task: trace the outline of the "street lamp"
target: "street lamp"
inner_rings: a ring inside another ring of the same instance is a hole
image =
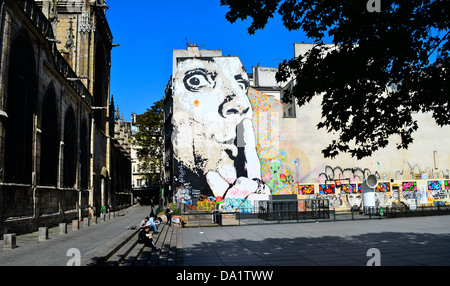
[[[76,81],[84,79],[86,79],[89,77],[70,77],[66,78],[67,80],[72,81]]]
[[[47,40],[51,42],[54,42],[60,44],[61,42],[62,41],[52,38],[46,37]]]

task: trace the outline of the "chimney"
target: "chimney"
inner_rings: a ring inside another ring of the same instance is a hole
[[[200,56],[200,54],[198,46],[195,44],[190,44],[187,48],[187,56],[190,57],[196,57]]]

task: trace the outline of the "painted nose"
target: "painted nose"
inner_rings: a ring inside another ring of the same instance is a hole
[[[219,107],[219,114],[224,118],[228,118],[237,117],[242,118],[247,116],[251,113],[250,111],[250,107],[248,99],[245,95],[238,95],[235,93],[231,93],[233,94],[227,95],[223,103]]]

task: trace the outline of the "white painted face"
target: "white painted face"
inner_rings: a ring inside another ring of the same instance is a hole
[[[178,107],[177,111],[186,112],[192,115],[192,119],[196,124],[200,124],[207,136],[214,136],[215,140],[219,142],[226,142],[235,138],[236,125],[240,123],[244,118],[252,119],[252,112],[250,103],[247,96],[248,82],[248,78],[243,66],[238,58],[230,57],[204,59],[200,58],[192,59],[186,59],[178,63],[178,70],[175,80],[174,106]]]
[[[246,142],[251,142],[250,146],[254,147],[254,133],[251,125],[252,113],[250,102],[247,96],[247,91],[249,84],[247,74],[238,57],[217,57],[213,58],[192,58],[178,59],[177,72],[174,79],[173,110],[173,122],[174,130],[172,137],[175,157],[189,167],[203,168],[204,174],[212,170],[217,172],[229,182],[236,180],[236,171],[233,164],[234,158],[238,152],[237,147],[248,147]],[[193,166],[195,157],[197,166]],[[201,166],[197,165],[200,160]]]

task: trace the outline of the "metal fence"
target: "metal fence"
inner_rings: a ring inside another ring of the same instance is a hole
[[[306,199],[304,200],[283,200],[259,201],[258,216],[261,219],[268,221],[290,221],[294,220],[298,221],[302,220],[321,219],[330,219],[330,211],[328,199]]]
[[[247,209],[241,209],[235,212],[221,212],[217,211],[209,212],[189,212],[183,213],[179,216],[185,226],[190,227],[254,225],[262,224],[291,223],[333,221],[358,220],[383,219],[409,217],[450,215],[450,205],[422,206],[413,207],[401,204],[397,204],[390,206],[373,208],[353,209],[346,211],[336,211],[330,207],[328,199],[308,199],[306,200],[289,200],[267,201],[259,201],[254,207]]]
[[[433,216],[446,215],[450,215],[450,205],[421,206],[410,206],[403,204],[393,204],[395,205],[375,208],[376,207],[369,208],[365,208],[362,210],[356,210],[352,209],[347,212],[334,212],[333,220],[350,220],[373,219],[382,219],[393,218],[410,217]]]
[[[234,212],[212,211],[214,212],[186,212],[182,213],[181,217],[184,223],[189,227],[196,226],[209,226],[244,225],[274,223],[307,221],[312,220],[316,221],[321,220],[330,220],[332,211],[329,208],[329,204],[328,199],[306,199],[304,200],[282,200],[258,201],[254,206],[247,208],[242,208]]]

